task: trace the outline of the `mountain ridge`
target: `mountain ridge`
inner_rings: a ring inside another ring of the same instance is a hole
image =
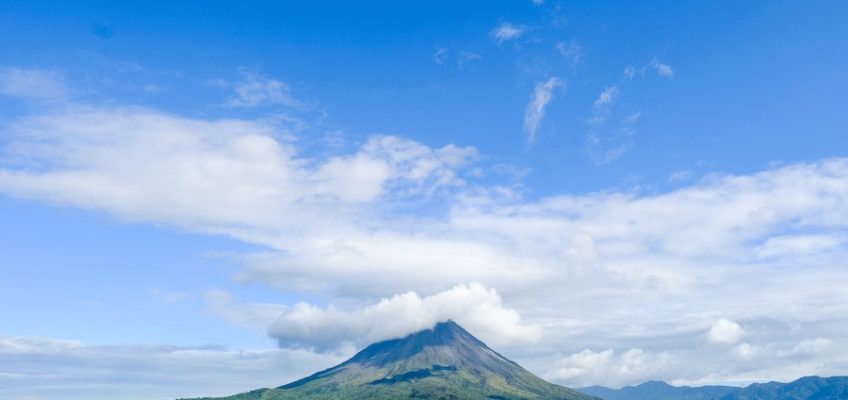
[[[686,386],[678,387],[659,381],[650,381],[637,385],[623,387],[619,389],[612,389],[601,386],[593,386],[576,389],[582,392],[606,400],[844,400],[848,399],[848,376],[821,377],[817,376],[807,376],[788,383],[777,382],[755,383],[745,387],[719,386],[710,386],[694,387]]]
[[[261,389],[223,398],[202,398],[206,400],[327,400],[436,399],[469,400],[483,399],[492,400],[598,400],[594,397],[543,380],[492,349],[453,321],[449,320],[437,324],[433,327],[400,338],[378,342],[368,346],[343,363],[273,389]]]

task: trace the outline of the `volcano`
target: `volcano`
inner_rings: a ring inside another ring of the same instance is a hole
[[[261,389],[215,400],[386,400],[393,399],[509,400],[530,399],[563,400],[598,400],[593,397],[543,380],[493,350],[452,321],[438,323],[432,328],[411,334],[403,338],[384,341],[370,345],[345,362],[336,366],[274,389]]]

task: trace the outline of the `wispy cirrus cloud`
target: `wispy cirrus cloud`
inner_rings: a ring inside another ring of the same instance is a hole
[[[641,112],[633,112],[623,115],[616,113],[616,105],[621,93],[618,85],[609,85],[599,94],[593,104],[593,115],[588,121],[590,131],[585,138],[586,147],[595,164],[601,165],[611,162],[623,155],[633,146],[632,136],[635,132],[633,127],[641,116]]]
[[[573,38],[570,42],[557,42],[556,47],[559,52],[569,63],[572,69],[577,67],[578,65],[582,63],[583,59],[582,48]]]
[[[490,32],[491,36],[499,43],[501,43],[519,38],[526,32],[527,28],[523,26],[519,25],[515,25],[508,21],[504,21],[496,27]]]
[[[616,104],[622,95],[622,87],[635,78],[639,70],[631,65],[623,69],[623,76],[617,83],[608,85],[602,90],[594,102],[592,109],[592,115],[588,120],[589,132],[585,137],[584,142],[588,153],[596,164],[601,165],[614,161],[635,147],[634,137],[636,133],[635,126],[642,116],[642,112],[637,110],[627,110],[617,106]],[[669,79],[674,78],[674,69],[669,65],[661,62],[655,57],[640,69],[643,78],[647,72],[652,71],[661,77]]]
[[[599,95],[593,104],[595,111],[601,114],[606,114],[609,112],[609,108],[614,104],[620,94],[618,86],[614,85],[610,85],[605,88]]]
[[[449,51],[447,48],[441,47],[437,47],[433,54],[433,59],[436,64],[444,64],[448,56]]]
[[[653,57],[651,61],[642,68],[642,74],[644,74],[648,71],[654,71],[658,76],[669,79],[674,77],[674,70],[670,65],[660,62],[657,57]]]
[[[473,62],[482,59],[482,54],[478,53],[464,50],[459,52],[457,59],[457,65],[460,70],[463,70],[465,66]]]
[[[70,92],[63,73],[57,70],[39,69],[29,69],[14,67],[8,67],[4,68],[0,68],[0,95],[12,96],[26,99],[37,100],[61,100],[67,98]]]
[[[544,81],[538,82],[534,85],[534,90],[526,107],[524,119],[524,130],[527,136],[527,143],[532,144],[535,142],[538,129],[545,115],[545,111],[548,105],[554,99],[554,90],[563,86],[564,82],[561,78],[555,77],[551,77]]]
[[[236,108],[249,108],[279,105],[294,107],[301,106],[303,103],[294,97],[288,84],[279,80],[271,78],[263,74],[260,70],[242,67],[238,72],[240,78],[234,81],[220,80],[213,82],[217,85],[232,90],[233,94],[226,101],[225,106]]]
[[[436,64],[443,65],[450,59],[455,59],[456,65],[460,71],[464,70],[466,66],[470,65],[476,61],[480,60],[483,56],[481,53],[467,50],[457,50],[455,55],[451,54],[454,52],[446,48],[441,47],[436,49],[433,55],[434,61]]]

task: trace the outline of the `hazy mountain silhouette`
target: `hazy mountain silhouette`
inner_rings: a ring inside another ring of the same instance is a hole
[[[743,388],[723,386],[685,387],[677,387],[661,382],[652,381],[635,386],[630,386],[619,389],[611,389],[599,386],[594,386],[578,389],[582,392],[607,400],[848,400],[848,377],[835,377],[825,378],[812,376],[801,378],[789,383],[772,382],[764,383],[756,383]]]
[[[620,389],[612,389],[600,386],[594,386],[577,389],[582,392],[607,400],[709,400],[718,399],[730,393],[741,390],[739,387],[723,386],[713,386],[693,387],[685,386],[681,387],[673,386],[661,381],[650,381],[634,386],[627,386]]]

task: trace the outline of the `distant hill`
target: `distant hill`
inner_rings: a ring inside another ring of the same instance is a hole
[[[437,324],[434,328],[412,334],[406,337],[372,344],[342,364],[274,389],[261,389],[216,400],[373,400],[406,399],[497,400],[541,399],[550,400],[598,400],[588,395],[544,381],[496,352],[452,321]]]
[[[673,386],[664,382],[656,381],[649,381],[636,386],[629,386],[618,389],[610,389],[605,387],[599,386],[586,387],[578,390],[584,393],[598,397],[604,400],[710,400],[719,399],[724,396],[741,389],[737,387],[723,386],[714,386],[692,387],[687,386],[679,387]]]
[[[729,394],[719,400],[838,400],[848,400],[848,377],[835,377],[825,378],[812,376],[802,378],[789,383],[772,382],[760,384],[753,384],[739,391]]]
[[[606,400],[848,400],[848,377],[835,377],[825,378],[813,376],[801,378],[789,383],[774,382],[753,384],[743,388],[723,386],[685,387],[676,387],[663,382],[650,381],[636,386],[630,386],[619,389],[611,389],[599,386],[586,387],[578,390],[584,393]]]

